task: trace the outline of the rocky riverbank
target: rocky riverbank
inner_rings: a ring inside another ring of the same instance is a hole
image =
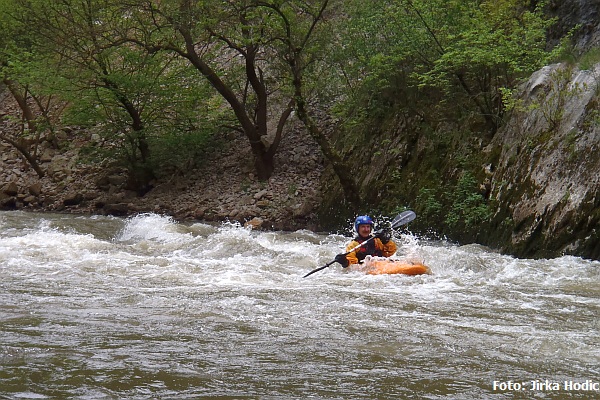
[[[318,189],[324,162],[316,145],[303,134],[302,127],[298,124],[291,129],[283,140],[276,161],[275,174],[266,182],[257,180],[253,171],[252,158],[246,138],[239,134],[231,134],[226,145],[209,159],[203,160],[184,174],[162,176],[154,181],[152,190],[140,197],[134,192],[126,189],[126,170],[108,161],[91,164],[81,160],[82,150],[96,139],[93,135],[77,129],[61,129],[53,141],[42,140],[39,144],[36,152],[44,177],[40,178],[21,154],[8,143],[0,141],[0,208],[4,210],[24,210],[124,216],[150,212],[172,216],[179,220],[236,221],[263,229],[293,230],[302,228],[317,229],[315,212],[320,200]],[[18,115],[18,110],[8,93],[0,94],[0,117]],[[0,118],[0,131],[15,136],[19,126],[9,118]]]

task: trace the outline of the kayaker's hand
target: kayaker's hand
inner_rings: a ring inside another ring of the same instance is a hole
[[[338,262],[344,268],[348,267],[349,263],[349,262],[347,259],[345,254],[337,254],[335,258],[335,262]]]
[[[387,229],[382,229],[384,230],[380,230],[375,233],[375,237],[380,239],[382,243],[383,244],[387,244],[391,239],[392,234],[391,230]]]

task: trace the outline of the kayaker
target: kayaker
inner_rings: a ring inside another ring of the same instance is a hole
[[[396,252],[397,248],[396,244],[391,240],[392,232],[386,229],[376,232],[373,236],[374,221],[369,215],[357,216],[354,224],[354,228],[357,234],[353,241],[348,244],[346,251],[349,252],[361,243],[366,242],[364,245],[346,255],[344,254],[339,254],[335,257],[335,261],[341,264],[343,268],[362,262],[367,255],[383,257],[390,257]]]

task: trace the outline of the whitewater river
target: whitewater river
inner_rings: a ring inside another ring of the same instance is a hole
[[[424,261],[434,273],[426,276],[370,276],[355,272],[346,273],[337,264],[303,279],[304,274],[332,260],[350,238],[302,231],[289,233],[252,231],[230,224],[178,223],[166,217],[150,214],[127,219],[2,211],[0,218],[0,399],[415,399],[600,398],[600,262],[568,257],[546,260],[514,259],[475,245],[462,246],[422,240],[404,232],[396,236],[400,254]]]

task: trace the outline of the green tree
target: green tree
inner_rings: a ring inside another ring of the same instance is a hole
[[[453,110],[471,119],[472,114],[483,120],[490,138],[501,123],[504,112],[501,92],[503,88],[512,88],[555,55],[545,49],[545,33],[552,21],[546,18],[541,10],[544,5],[537,1],[519,0],[486,1],[478,0],[400,0],[396,2],[376,0],[372,2],[350,2],[351,16],[347,21],[347,30],[354,33],[342,48],[361,62],[347,71],[352,80],[361,84],[366,93],[376,93],[379,99],[367,98],[376,101],[379,107],[385,107],[383,100],[388,99],[392,102],[404,101],[399,105],[423,115],[423,106],[426,102],[437,104],[447,116]]]
[[[246,135],[253,153],[255,167],[259,179],[268,179],[274,170],[274,157],[281,141],[285,126],[294,109],[333,166],[350,201],[356,200],[356,185],[342,159],[321,129],[313,122],[307,110],[307,99],[315,85],[313,81],[307,85],[307,69],[330,48],[324,43],[331,43],[332,37],[323,35],[321,26],[329,24],[331,1],[327,0],[308,3],[296,0],[284,1],[266,1],[250,0],[231,2],[210,0],[197,2],[181,0],[173,3],[159,3],[152,1],[135,1],[128,4],[129,10],[140,23],[139,30],[128,32],[127,39],[141,45],[151,52],[170,51],[189,61],[227,102],[236,116],[239,129]],[[318,75],[312,74],[311,79]]]
[[[328,95],[341,89],[342,85],[337,83],[336,74],[326,56],[336,44],[333,19],[341,17],[329,10],[337,8],[334,1],[323,1],[309,4],[302,2],[261,3],[261,7],[273,10],[278,17],[275,21],[273,36],[278,38],[275,53],[289,71],[292,80],[293,98],[298,118],[302,121],[311,137],[316,141],[325,157],[331,165],[342,187],[345,198],[353,208],[360,205],[360,194],[356,180],[351,168],[334,145],[326,133],[327,128],[315,121],[315,112],[311,112],[309,104],[316,99],[326,109]]]
[[[148,190],[155,173],[151,158],[150,142],[152,137],[163,134],[166,127],[190,130],[195,129],[200,119],[192,117],[191,110],[204,100],[205,91],[199,90],[204,87],[187,74],[188,66],[173,56],[150,54],[124,42],[122,33],[134,29],[137,22],[128,17],[125,10],[118,2],[106,1],[81,2],[76,0],[55,1],[17,0],[18,7],[13,15],[14,19],[24,26],[37,26],[34,47],[46,50],[53,65],[53,71],[64,79],[52,88],[71,104],[68,118],[72,121],[88,126],[96,125],[109,148],[116,148],[129,170],[129,187],[142,193]]]
[[[228,104],[237,120],[238,129],[246,135],[254,157],[254,163],[259,179],[269,179],[274,169],[273,158],[280,142],[285,124],[293,110],[293,99],[285,88],[285,80],[280,77],[281,71],[272,69],[270,60],[276,56],[269,46],[276,38],[269,36],[271,11],[266,8],[257,7],[257,1],[242,1],[236,2],[179,0],[171,2],[135,1],[120,3],[127,9],[126,13],[138,23],[137,27],[123,32],[123,40],[138,44],[153,54],[160,52],[170,52],[188,61],[210,84]]]
[[[41,139],[52,139],[54,132],[54,123],[62,111],[63,106],[59,99],[48,89],[56,78],[50,71],[46,62],[47,53],[37,50],[33,44],[33,33],[13,18],[16,11],[16,6],[13,1],[5,0],[0,0],[0,9],[4,10],[0,15],[0,73],[1,81],[13,97],[21,112],[20,116],[5,116],[14,122],[20,121],[12,125],[15,129],[7,129],[0,132],[0,139],[16,148],[30,164],[39,177],[46,175],[38,163],[38,150]]]

